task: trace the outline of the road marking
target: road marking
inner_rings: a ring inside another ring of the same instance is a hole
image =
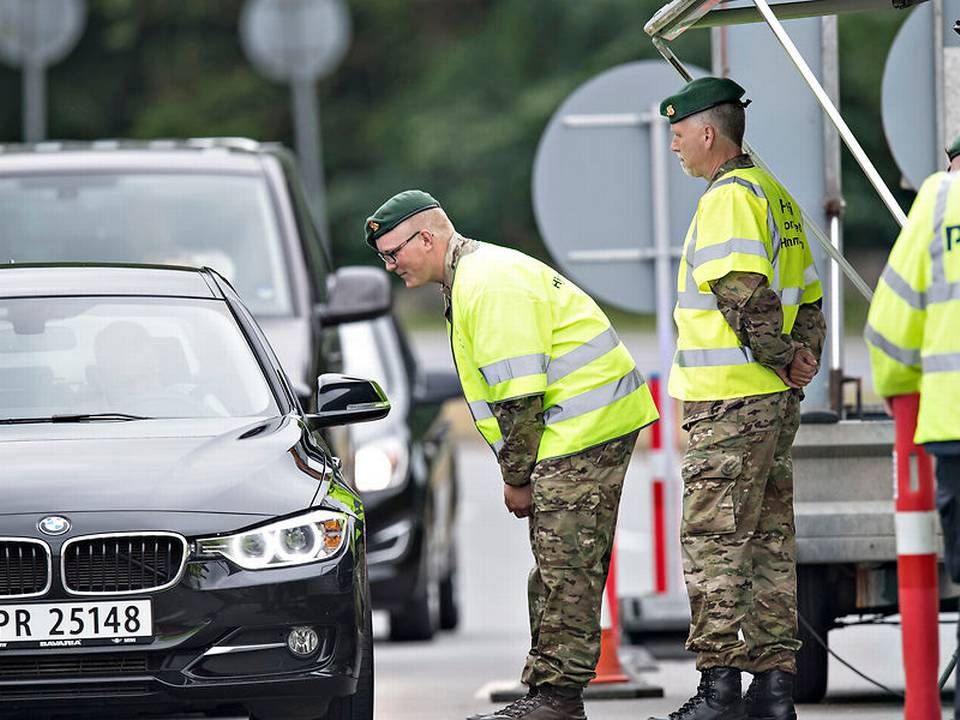
[[[490,698],[493,693],[499,691],[509,691],[519,686],[516,680],[495,680],[487,683],[479,688],[474,695],[474,699],[490,702]]]

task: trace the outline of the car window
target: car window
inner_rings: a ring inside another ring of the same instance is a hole
[[[343,358],[343,366],[344,372],[351,375],[373,379],[379,384],[395,406],[406,402],[407,382],[399,349],[387,317],[372,320],[348,323],[339,326]]]
[[[120,413],[153,417],[225,417],[270,416],[278,414],[276,402],[250,346],[224,301],[169,298],[54,297],[0,299],[0,418],[31,418],[63,414]]]
[[[288,184],[292,201],[292,205],[306,258],[313,280],[312,284],[314,296],[313,302],[324,302],[327,297],[327,278],[330,272],[330,264],[329,259],[325,251],[311,210],[305,196],[301,182],[292,165],[284,168],[284,175]]]
[[[4,227],[0,251],[3,262],[131,262],[213,267],[231,282],[257,317],[291,315],[292,305],[276,213],[264,178],[251,174],[152,173],[35,175],[0,178],[0,226]]]

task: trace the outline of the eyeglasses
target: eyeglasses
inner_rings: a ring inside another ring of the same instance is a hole
[[[419,230],[404,241],[392,249],[382,251],[376,250],[377,255],[387,264],[397,264],[397,255],[402,249],[423,231]]]

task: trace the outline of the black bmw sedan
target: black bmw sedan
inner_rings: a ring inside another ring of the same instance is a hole
[[[362,502],[340,475],[339,462],[322,442],[319,428],[384,417],[390,405],[375,382],[329,374],[319,378],[316,415],[303,414],[289,381],[253,319],[228,283],[212,271],[132,266],[7,266],[0,266],[0,717],[34,717],[75,712],[101,717],[111,710],[139,717],[153,712],[246,710],[254,718],[372,720],[373,658]]]

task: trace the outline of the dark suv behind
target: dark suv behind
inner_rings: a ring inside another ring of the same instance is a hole
[[[455,377],[420,374],[396,321],[389,316],[379,321],[356,311],[370,295],[389,295],[386,273],[366,266],[334,270],[311,215],[292,154],[281,145],[238,138],[204,138],[182,141],[108,141],[0,146],[0,263],[73,262],[148,263],[212,267],[230,281],[263,328],[306,411],[314,408],[311,390],[319,374],[372,365],[382,369],[401,367],[387,391],[390,397],[400,392],[410,399],[403,410],[351,437],[343,428],[331,429],[331,445],[343,458],[347,475],[356,463],[382,463],[387,447],[390,479],[384,487],[360,489],[369,498],[367,530],[371,538],[373,605],[390,611],[393,638],[428,639],[438,626],[455,626],[455,555],[452,541],[456,499],[452,444],[438,409],[443,400],[458,393]],[[345,369],[340,337],[358,337]]]

